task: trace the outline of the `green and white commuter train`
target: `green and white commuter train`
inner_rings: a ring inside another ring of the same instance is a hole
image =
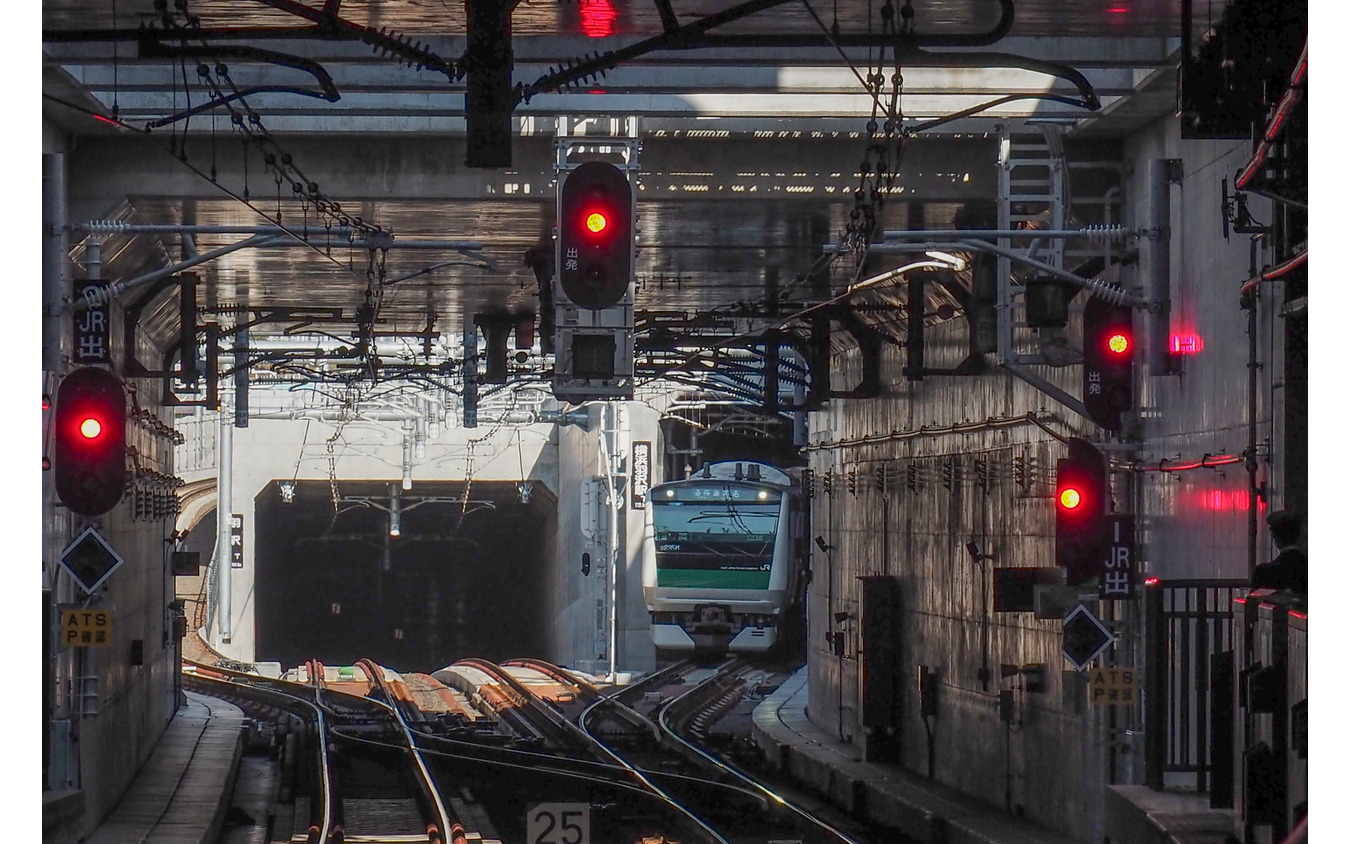
[[[643,592],[652,620],[652,639],[660,652],[764,652],[778,643],[786,614],[796,611],[797,589],[803,557],[804,516],[799,484],[784,471],[763,463],[730,461],[707,464],[691,478],[661,484],[650,489],[643,549]]]

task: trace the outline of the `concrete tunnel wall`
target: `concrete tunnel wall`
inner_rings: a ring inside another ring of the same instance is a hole
[[[931,722],[933,775],[938,781],[1001,807],[1005,803],[1076,841],[1102,840],[1105,783],[1142,781],[1142,743],[1131,744],[1125,729],[1141,730],[1124,710],[1113,723],[1106,708],[1087,705],[1085,680],[1062,658],[1062,622],[1025,613],[987,613],[982,607],[982,587],[992,610],[992,568],[1054,566],[1054,463],[1065,447],[1036,425],[1020,424],[850,447],[820,443],[1043,413],[1056,434],[1101,440],[1095,427],[1030,386],[994,368],[979,376],[904,379],[904,352],[887,347],[883,360],[883,395],[871,400],[835,400],[811,417],[810,465],[821,476],[832,472],[832,494],[819,485],[812,509],[812,529],[833,546],[829,556],[811,547],[814,578],[808,593],[809,715],[818,726],[865,747],[868,741],[860,724],[860,666],[867,648],[858,631],[862,575],[893,575],[899,583],[900,764],[923,776],[931,761],[914,679],[921,664],[937,671],[938,714]],[[1149,463],[1239,452],[1247,445],[1247,317],[1238,305],[1238,289],[1247,276],[1248,248],[1245,236],[1223,242],[1219,180],[1244,164],[1251,148],[1247,141],[1182,141],[1177,121],[1166,117],[1125,142],[1125,220],[1143,226],[1146,161],[1162,157],[1182,159],[1183,181],[1172,188],[1171,329],[1203,335],[1204,352],[1185,358],[1183,376],[1153,376],[1137,365],[1136,397],[1145,436],[1138,457]],[[1220,471],[1114,473],[1118,509],[1136,513],[1141,576],[1247,578],[1247,476],[1240,463]],[[1273,494],[1263,513],[1283,506],[1280,442],[1272,422],[1283,368],[1275,305],[1265,300],[1259,318],[1258,438],[1271,437],[1272,456],[1260,462]],[[1045,693],[1014,692],[1021,730],[1009,735],[995,704],[999,690],[1014,688],[1018,678],[1000,679],[999,665],[1046,665]],[[953,366],[965,354],[966,330],[960,319],[927,327],[928,366]],[[1037,370],[1072,396],[1082,392],[1081,366]],[[1139,643],[1126,636],[1114,648],[1120,665],[1138,664]],[[856,350],[845,360],[838,380],[853,384],[860,372]],[[972,541],[997,559],[976,566],[963,546]],[[824,636],[836,629],[845,636],[845,656],[837,657]],[[1257,559],[1271,559],[1263,518]],[[1253,197],[1253,215],[1269,220],[1268,202]],[[883,466],[889,475],[885,490],[876,489],[873,472]],[[986,664],[993,672],[987,686],[977,676]],[[834,613],[849,613],[848,621],[836,627]]]
[[[544,589],[553,612],[544,626],[550,652],[536,655],[556,662],[595,670],[608,664],[607,586],[599,565],[603,551],[605,508],[600,500],[597,541],[582,536],[580,496],[583,482],[600,474],[601,405],[595,405],[590,432],[572,426],[534,425],[503,429],[470,449],[468,442],[487,433],[481,429],[448,428],[427,445],[426,457],[414,462],[414,493],[419,481],[463,481],[471,459],[475,481],[519,481],[522,463],[528,478],[548,487],[558,499],[555,517],[547,524],[528,526],[550,534],[542,546],[552,558],[540,562],[544,578],[532,588]],[[256,660],[253,617],[257,546],[255,500],[279,479],[328,480],[329,468],[325,444],[335,428],[322,422],[300,422],[253,419],[248,428],[233,428],[234,467],[231,512],[244,514],[244,568],[231,570],[231,642],[219,644],[216,625],[206,635],[226,656],[243,661]],[[620,526],[619,604],[617,669],[627,671],[651,670],[656,663],[641,588],[641,548],[645,514],[626,505]],[[336,450],[338,481],[362,479],[398,481],[401,469],[401,434],[397,429],[349,423]],[[218,422],[209,414],[196,425],[179,424],[189,432],[189,441],[179,450],[192,456],[180,473],[191,482],[213,478]],[[661,482],[659,412],[635,401],[627,405],[629,431],[626,455],[631,459],[631,441],[652,443],[652,484]],[[590,552],[597,566],[589,577],[580,574],[581,553]],[[213,503],[199,502],[202,509],[214,509]]]
[[[228,644],[218,641],[218,620],[205,637],[227,657],[248,662],[256,660],[253,619],[257,540],[254,498],[271,486],[277,495],[276,479],[329,480],[328,456],[325,444],[335,429],[326,423],[254,419],[248,428],[233,428],[232,513],[243,514],[244,567],[231,570],[231,640]],[[519,481],[523,464],[528,478],[553,490],[557,488],[556,444],[552,425],[535,425],[502,429],[482,442],[470,444],[470,440],[483,437],[487,430],[452,428],[443,430],[440,437],[428,442],[425,458],[413,461],[414,494],[419,481],[464,481],[471,465],[474,481]],[[345,426],[335,452],[335,474],[340,486],[343,480],[380,480],[398,483],[401,477],[402,439],[398,429],[354,422]],[[189,427],[189,442],[179,449],[214,453],[217,421],[208,416],[198,425]],[[216,475],[213,458],[199,469],[179,471],[189,481]]]

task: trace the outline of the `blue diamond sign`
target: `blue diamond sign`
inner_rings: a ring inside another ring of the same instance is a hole
[[[60,558],[61,565],[73,578],[86,594],[93,594],[124,561],[102,536],[90,525],[64,550]]]
[[[1064,617],[1062,654],[1077,671],[1082,671],[1115,642],[1115,638],[1111,631],[1082,604],[1078,604]]]

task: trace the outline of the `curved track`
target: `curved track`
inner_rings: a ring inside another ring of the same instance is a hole
[[[339,844],[348,839],[348,828],[361,826],[361,841],[410,840],[409,835],[424,836],[427,844],[467,844],[462,829],[446,812],[402,713],[393,705],[325,688],[322,664],[312,660],[305,664],[309,682],[301,684],[188,662],[185,682],[203,693],[235,701],[252,710],[283,710],[306,724],[304,739],[311,745],[304,777],[308,785],[309,821],[306,844]],[[409,781],[401,798],[365,801],[353,796],[368,787],[349,772],[357,765],[369,771],[392,773]],[[386,808],[410,799],[417,804],[422,828],[410,831],[405,814]],[[406,753],[403,763],[388,764],[391,745]],[[377,684],[383,679],[379,671],[370,674]],[[367,811],[378,802],[382,811]]]

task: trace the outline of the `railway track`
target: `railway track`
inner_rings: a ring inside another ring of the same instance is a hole
[[[398,706],[326,688],[320,662],[306,662],[307,684],[295,683],[192,663],[185,680],[187,686],[236,703],[247,711],[265,716],[284,711],[299,728],[297,742],[288,742],[282,770],[294,774],[296,817],[290,841],[311,844],[340,844],[351,839],[368,843],[425,841],[429,844],[468,844],[463,828],[443,805],[405,717]],[[377,685],[384,681],[380,671],[363,667]]]
[[[464,660],[452,666],[478,707],[490,712],[514,739],[488,741],[480,726],[472,730],[451,727],[419,710],[399,677],[366,659],[356,666],[369,679],[369,695],[329,688],[322,664],[307,662],[303,684],[201,666],[193,683],[207,693],[244,703],[262,716],[285,721],[296,795],[292,842],[310,844],[425,841],[429,844],[465,844],[469,841],[536,841],[528,814],[542,805],[585,807],[592,841],[670,841],[718,844],[831,844],[861,840],[729,763],[706,745],[711,726],[739,699],[752,668],[738,659],[712,669],[686,661],[618,690],[603,690],[551,664],[537,660],[512,660],[500,666],[483,660]],[[667,696],[672,687],[688,687],[682,694]]]
[[[536,670],[557,682],[573,684],[578,699],[586,702],[577,725],[618,764],[631,771],[637,780],[683,808],[711,840],[750,844],[757,842],[856,842],[852,835],[820,817],[705,748],[707,731],[746,691],[745,678],[755,670],[746,660],[732,660],[709,672],[691,661],[679,662],[609,695],[557,667],[541,661],[521,659],[504,664]],[[659,691],[698,673],[708,674],[682,694],[667,700]],[[649,717],[635,707],[656,704]]]

